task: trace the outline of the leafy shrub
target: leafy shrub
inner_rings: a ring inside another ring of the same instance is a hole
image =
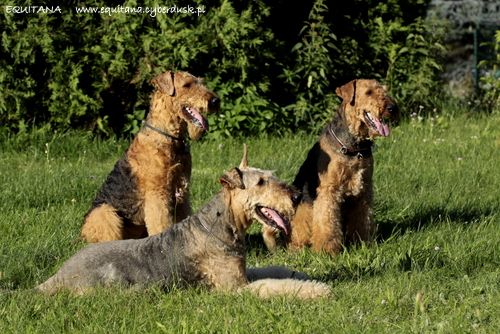
[[[370,38],[370,42],[377,55],[376,59],[379,59],[386,70],[385,75],[381,79],[390,86],[395,99],[407,110],[415,109],[420,104],[428,105],[430,101],[440,89],[442,84],[439,75],[442,70],[441,61],[441,56],[446,49],[441,42],[445,32],[444,27],[438,24],[426,24],[423,19],[419,18],[407,26],[402,25],[400,19],[389,22],[383,22],[381,18],[376,18],[372,23],[370,30],[373,34]]]
[[[405,110],[412,110],[422,104],[428,105],[440,90],[441,55],[445,49],[441,42],[446,30],[446,25],[431,21],[427,22],[417,15],[424,14],[425,4],[419,1],[402,2],[395,0],[385,2],[360,0],[347,3],[343,11],[330,11],[323,0],[316,0],[306,25],[303,29],[302,41],[295,46],[295,66],[285,71],[286,82],[290,84],[297,97],[296,101],[290,105],[296,113],[298,120],[295,125],[312,128],[331,118],[339,99],[334,93],[334,89],[356,78],[374,78],[389,86],[392,94],[400,106]],[[415,13],[413,17],[408,15],[408,11]]]
[[[492,49],[497,55],[495,60],[481,61],[478,66],[488,67],[491,69],[485,76],[480,78],[481,83],[482,83],[481,87],[484,92],[483,100],[490,110],[497,112],[500,112],[500,30],[498,30],[495,35],[496,43],[488,43]]]
[[[316,0],[305,26],[301,29],[302,40],[293,47],[292,52],[295,56],[294,68],[285,70],[282,76],[287,84],[291,85],[291,90],[297,99],[288,108],[294,115],[291,125],[295,127],[305,127],[314,128],[322,125],[324,121],[332,117],[333,113],[332,107],[338,100],[330,86],[331,79],[336,77],[332,54],[339,51],[335,45],[336,37],[332,32],[330,26],[325,20],[324,14],[328,13],[328,8],[323,0]]]
[[[0,120],[14,130],[25,129],[28,122],[36,126],[51,124],[53,129],[66,130],[72,128],[86,129],[107,134],[137,131],[148,107],[152,88],[149,82],[153,77],[167,70],[188,70],[197,76],[207,75],[209,87],[225,89],[230,100],[240,93],[240,84],[255,82],[255,88],[262,89],[266,87],[267,76],[257,81],[252,68],[264,69],[258,62],[266,62],[266,54],[259,51],[265,40],[259,37],[269,32],[258,24],[268,12],[261,2],[250,3],[247,8],[237,12],[229,1],[209,1],[217,6],[202,6],[203,1],[193,1],[206,11],[201,15],[174,14],[153,16],[142,14],[80,14],[71,8],[62,8],[62,13],[20,15],[3,11],[0,19],[3,32],[0,53],[0,64],[4,70],[0,73],[0,94],[5,97],[0,103]],[[156,1],[146,1],[139,5],[134,1],[126,1],[122,7],[157,7]],[[107,6],[105,1],[93,1],[86,5],[97,7]],[[224,83],[220,85],[212,85],[210,81]]]
[[[375,78],[390,84],[394,94],[400,104],[409,106],[418,103],[437,88],[440,48],[438,29],[426,25],[419,17],[425,13],[426,1],[417,0],[401,1],[356,0],[345,4],[345,11],[333,11],[324,0],[311,0],[300,7],[310,6],[309,16],[299,35],[280,40],[267,23],[280,19],[280,9],[291,6],[287,1],[277,0],[265,3],[261,0],[193,0],[192,6],[203,8],[203,14],[158,14],[154,15],[125,13],[99,14],[80,14],[73,8],[61,7],[61,13],[12,14],[3,9],[0,19],[1,34],[0,57],[0,121],[11,131],[27,131],[35,127],[45,131],[79,129],[106,135],[136,133],[148,109],[152,90],[150,79],[167,70],[187,70],[196,75],[206,77],[207,86],[222,96],[222,109],[220,115],[209,118],[212,137],[256,134],[263,132],[288,132],[300,129],[315,131],[331,117],[339,100],[334,93],[335,88],[355,78]],[[154,0],[138,1],[130,0],[123,3],[122,7],[158,7]],[[106,7],[111,1],[96,0],[85,2],[87,6]],[[301,20],[287,23],[291,26],[300,26],[304,24]],[[20,6],[29,6],[28,2],[20,1]]]

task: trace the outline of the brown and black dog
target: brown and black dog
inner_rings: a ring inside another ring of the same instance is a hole
[[[100,190],[91,208],[85,217],[82,229],[82,238],[89,242],[97,242],[146,237],[162,232],[173,224],[186,218],[191,212],[189,197],[189,185],[192,165],[189,145],[186,140],[187,132],[192,140],[199,140],[203,132],[208,129],[208,122],[200,113],[205,112],[213,112],[219,108],[220,100],[218,96],[203,85],[202,80],[186,72],[172,72],[168,71],[151,80],[153,85],[157,90],[153,96],[146,122],[122,157],[116,164]]]
[[[311,245],[315,251],[324,251],[328,253],[339,254],[342,246],[346,238],[349,242],[372,241],[375,233],[375,224],[373,218],[373,187],[372,183],[373,167],[372,144],[376,136],[389,136],[390,130],[384,119],[389,119],[395,122],[399,121],[400,111],[395,102],[387,93],[387,88],[375,80],[357,79],[337,88],[336,92],[343,100],[332,120],[323,130],[320,137],[308,154],[293,183],[298,188],[303,191],[303,198],[291,223],[291,238],[285,238],[285,242],[289,247],[298,248]],[[264,230],[264,238],[269,249],[273,250],[276,246],[273,229],[267,226]]]

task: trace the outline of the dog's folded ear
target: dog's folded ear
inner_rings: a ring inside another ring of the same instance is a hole
[[[345,101],[350,103],[353,107],[355,105],[355,101],[356,83],[357,80],[355,79],[344,85],[340,87],[336,88],[335,93]]]
[[[171,96],[175,95],[174,78],[174,73],[170,71],[168,71],[153,79],[152,82],[153,86],[162,92]]]
[[[228,189],[232,189],[236,188],[245,189],[245,186],[243,182],[243,179],[241,170],[235,167],[228,172],[223,175],[219,178],[219,181],[224,188]]]

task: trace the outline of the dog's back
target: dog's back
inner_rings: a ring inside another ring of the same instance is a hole
[[[71,289],[83,291],[95,285],[119,284],[145,286],[155,284],[159,284],[164,287],[170,287],[173,283],[186,284],[202,281],[201,275],[195,263],[189,259],[189,253],[185,250],[192,248],[193,237],[192,232],[196,227],[196,222],[189,219],[182,222],[159,234],[145,238],[103,242],[88,245],[74,255],[63,264],[56,274],[51,277],[45,282],[36,287],[38,291],[51,293],[61,289]]]

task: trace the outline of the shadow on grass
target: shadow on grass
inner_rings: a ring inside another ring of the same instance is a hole
[[[247,250],[251,250],[257,256],[261,256],[269,253],[265,244],[261,233],[257,233],[253,234],[247,233],[245,237],[245,239]]]
[[[461,209],[449,209],[445,203],[430,207],[420,207],[414,210],[414,214],[410,214],[393,219],[377,220],[378,228],[378,234],[377,241],[382,242],[393,236],[403,235],[406,233],[417,232],[429,226],[438,226],[443,223],[447,222],[451,222],[455,224],[469,224],[478,222],[486,217],[491,216],[499,212],[500,207],[492,207],[479,209],[475,207],[469,207]]]

